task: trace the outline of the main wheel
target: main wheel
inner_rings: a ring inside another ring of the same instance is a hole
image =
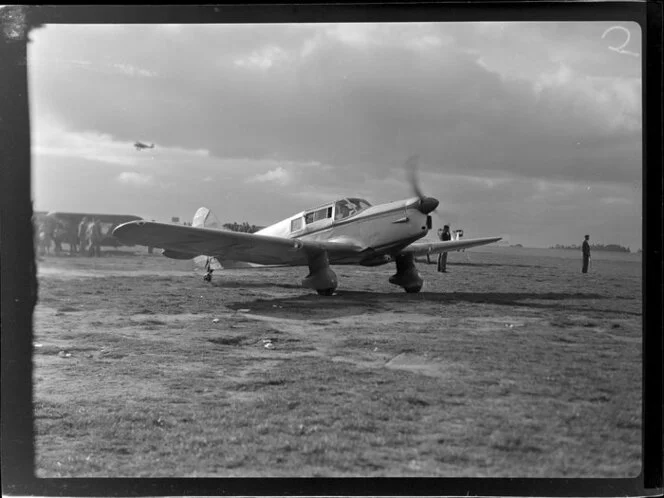
[[[422,285],[418,285],[420,286],[416,286],[406,287],[405,290],[408,293],[417,293],[421,291]]]
[[[317,289],[317,293],[320,295],[325,296],[329,296],[333,295],[335,289],[333,288],[329,288],[327,289]]]

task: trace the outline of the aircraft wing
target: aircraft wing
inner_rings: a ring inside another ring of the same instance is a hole
[[[403,253],[409,253],[415,256],[420,256],[428,254],[436,254],[456,250],[493,243],[502,239],[502,237],[490,237],[488,238],[466,239],[459,240],[441,241],[428,243],[422,242],[414,243],[408,246],[401,251]]]
[[[141,220],[122,224],[114,230],[113,235],[126,244],[151,246],[164,249],[177,259],[188,259],[200,255],[213,256],[221,260],[242,261],[267,265],[287,265],[292,266],[307,265],[310,256],[326,250],[330,259],[335,259],[356,254],[363,249],[349,241],[311,241],[237,232],[217,229],[151,222]]]

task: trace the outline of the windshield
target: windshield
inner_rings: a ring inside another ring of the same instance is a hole
[[[366,209],[372,205],[364,199],[352,198],[343,199],[335,203],[335,213],[334,220],[341,220],[354,215]]]

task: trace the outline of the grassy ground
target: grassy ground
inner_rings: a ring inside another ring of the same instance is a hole
[[[341,286],[336,296],[322,298],[298,286],[304,269],[270,269],[216,272],[210,285],[190,271],[190,264],[144,254],[99,258],[47,258],[40,262],[40,299],[35,318],[35,402],[38,476],[410,476],[629,477],[640,472],[641,432],[641,289],[640,259],[596,260],[590,275],[580,274],[580,261],[546,255],[520,255],[514,250],[451,253],[447,274],[436,274],[435,266],[419,265],[427,284],[422,293],[410,296],[386,282],[394,268],[336,268]]]

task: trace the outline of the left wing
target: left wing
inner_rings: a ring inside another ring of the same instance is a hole
[[[408,253],[414,256],[420,256],[428,254],[435,254],[466,248],[489,244],[501,240],[503,237],[492,237],[488,238],[484,238],[457,240],[443,241],[427,243],[420,242],[411,244],[402,250],[401,253]]]
[[[326,251],[330,260],[346,257],[356,254],[364,249],[348,241],[313,241],[237,232],[226,230],[160,223],[141,220],[119,225],[112,234],[127,245],[143,245],[166,249],[165,255],[177,259],[190,259],[199,255],[213,256],[220,260],[244,261],[264,265],[284,265],[295,266],[308,264],[311,257]]]

